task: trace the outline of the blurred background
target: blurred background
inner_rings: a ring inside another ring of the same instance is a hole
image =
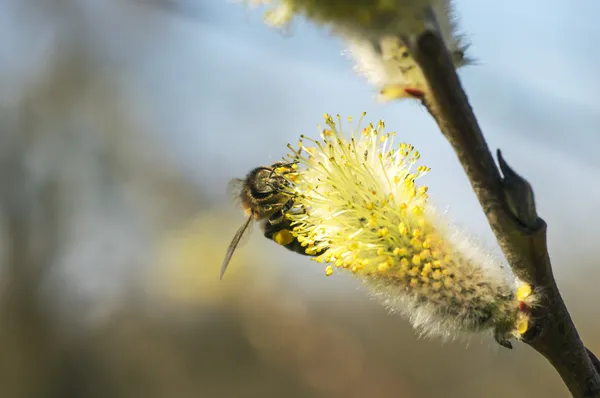
[[[283,34],[263,26],[261,12],[218,0],[0,0],[0,396],[8,398],[323,397],[550,397],[569,396],[549,363],[523,344],[506,351],[486,337],[466,343],[419,339],[406,322],[367,298],[357,281],[341,275],[325,278],[322,266],[262,239],[259,230],[237,252],[223,281],[218,280],[219,267],[230,240],[244,217],[228,202],[226,183],[256,166],[278,160],[302,133],[314,134],[324,112],[357,117],[365,110],[369,121],[386,120],[386,126],[417,147],[431,170],[425,180],[436,203],[496,252],[496,243],[456,158],[426,112],[412,102],[378,105],[372,88],[353,72],[340,41],[300,20]],[[534,185],[540,215],[546,220],[555,274],[582,337],[592,351],[600,354],[600,321],[595,303],[600,299],[596,212],[600,205],[600,133],[600,80],[597,76],[600,3],[590,0],[569,3],[552,0],[488,2],[461,0],[455,2],[462,29],[473,43],[470,52],[479,62],[460,73],[492,150],[501,147],[508,162]]]

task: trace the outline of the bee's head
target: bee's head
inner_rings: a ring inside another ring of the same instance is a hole
[[[254,170],[249,177],[249,180],[253,186],[256,193],[265,194],[281,193],[287,190],[291,185],[290,177],[295,173],[295,168],[294,164],[278,162],[269,167],[261,167]]]

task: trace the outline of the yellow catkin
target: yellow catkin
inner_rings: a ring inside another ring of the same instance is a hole
[[[466,252],[455,247],[428,204],[427,188],[417,182],[430,168],[413,165],[420,156],[411,144],[394,145],[395,135],[384,133],[384,123],[373,124],[364,129],[353,128],[353,140],[348,140],[341,134],[332,116],[326,115],[327,132],[311,143],[315,149],[309,158],[300,148],[290,154],[290,158],[298,163],[298,173],[293,185],[295,204],[287,216],[293,224],[293,235],[312,252],[325,254],[313,257],[315,261],[327,264],[325,271],[326,275],[347,270],[368,283],[375,295],[381,297],[393,308],[409,315],[415,326],[427,333],[447,335],[457,331],[474,331],[500,327],[518,338],[529,326],[528,314],[520,310],[519,301],[531,300],[532,290],[528,284],[515,285],[514,279],[494,271],[493,265],[479,263]]]

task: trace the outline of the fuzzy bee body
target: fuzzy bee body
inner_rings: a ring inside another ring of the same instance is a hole
[[[222,278],[225,271],[237,246],[254,221],[261,222],[265,237],[299,254],[308,255],[302,245],[291,233],[292,228],[290,220],[286,218],[286,212],[290,210],[294,204],[293,194],[290,189],[291,185],[290,178],[295,172],[294,163],[277,162],[269,166],[260,166],[250,171],[244,179],[235,179],[230,182],[230,188],[235,199],[239,202],[247,217],[245,221],[235,234],[229,246],[224,260],[222,264],[220,277]]]
[[[244,180],[236,180],[234,181],[241,184],[241,191],[240,195],[242,208],[246,214],[255,220],[260,221],[269,218],[282,209],[291,198],[291,194],[285,191],[290,184],[285,175],[294,171],[288,165],[281,163],[276,163],[271,166],[264,166],[258,167],[250,171]],[[281,174],[276,171],[282,169]]]

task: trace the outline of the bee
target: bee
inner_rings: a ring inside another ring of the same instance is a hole
[[[275,242],[289,250],[302,255],[312,256],[316,256],[324,252],[325,249],[307,252],[308,248],[302,245],[301,243],[291,232],[293,228],[291,220],[285,216],[290,211],[294,204],[293,200],[291,198],[282,210],[272,216],[264,226],[264,237]]]
[[[291,209],[294,204],[290,178],[296,172],[295,163],[276,162],[270,166],[262,166],[255,168],[248,173],[245,179],[233,179],[229,184],[230,193],[234,194],[234,199],[239,202],[247,217],[245,221],[235,234],[228,248],[221,267],[220,278],[222,278],[232,257],[240,241],[254,221],[263,221],[264,236],[295,251],[293,248],[301,246],[290,233],[291,228],[290,221],[285,217],[285,213]]]

